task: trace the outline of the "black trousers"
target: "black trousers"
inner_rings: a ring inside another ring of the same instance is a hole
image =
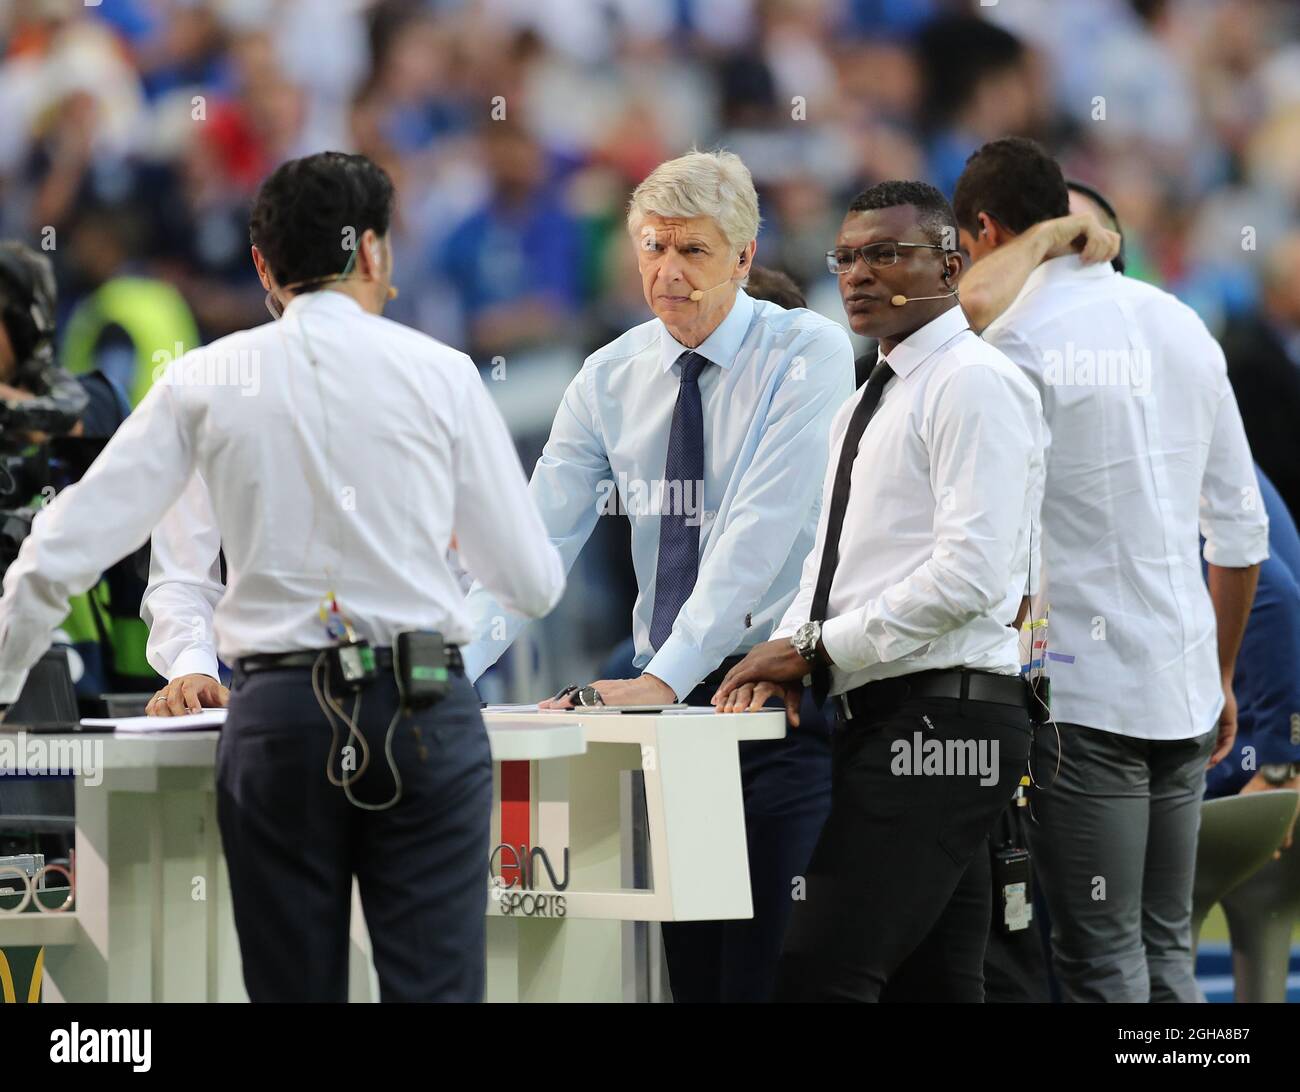
[[[778,972],[775,1001],[983,1001],[983,961],[992,908],[988,835],[1013,794],[1029,755],[1030,729],[1027,710],[1007,705],[958,699],[903,698],[838,723],[833,742],[832,808],[809,867],[805,897],[795,903]]]
[[[830,808],[831,761],[828,723],[805,691],[800,726],[790,728],[785,738],[740,743],[740,763],[748,858],[754,915],[746,920],[663,923],[662,934],[674,1002],[764,1002],[770,1000],[782,943],[790,917],[794,884],[804,874]],[[732,660],[686,699],[693,705],[707,705]]]
[[[452,693],[434,706],[398,720],[391,747],[403,790],[398,804],[384,811],[366,811],[354,805],[326,775],[332,748],[330,727],[313,696],[309,670],[289,668],[236,677],[218,750],[218,816],[227,862],[246,987],[252,1001],[346,1001],[348,983],[348,938],[353,874],[357,876],[383,1001],[481,1001],[485,975],[485,922],[492,780],[491,757],[477,697],[467,680],[454,675]],[[360,725],[370,749],[369,765],[351,787],[355,799],[378,805],[392,798],[396,784],[384,754],[385,735],[399,700],[391,673],[383,672],[363,691]],[[333,756],[335,777],[340,775],[346,727]],[[362,759],[354,739],[353,777]],[[351,714],[354,702],[344,699],[341,706]]]

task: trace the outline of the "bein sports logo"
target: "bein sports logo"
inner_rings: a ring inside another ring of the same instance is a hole
[[[558,878],[547,853],[542,847],[501,843],[494,847],[489,858],[489,871],[492,897],[499,905],[502,916],[548,917],[561,918],[566,915],[566,900],[562,893],[569,885],[569,848],[564,848],[562,879]],[[540,860],[555,894],[533,892],[534,882],[537,876],[536,865]],[[513,870],[514,874],[508,881],[505,877],[506,870]]]

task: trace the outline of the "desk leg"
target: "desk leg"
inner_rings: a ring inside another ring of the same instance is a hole
[[[624,966],[623,933],[632,926],[618,920],[493,917],[489,918],[489,968],[487,998],[491,1001],[589,1001],[621,1002],[624,998]],[[570,853],[570,887],[579,890],[616,890],[622,885],[622,771],[639,766],[640,746],[624,744],[593,744],[585,755],[539,763],[535,766],[537,800],[569,800],[567,830]],[[541,839],[558,869],[564,845],[549,844],[544,830]],[[544,879],[537,883],[539,890],[547,890]]]
[[[520,921],[493,916],[488,916],[486,923],[486,944],[487,952],[485,1000],[495,1003],[517,1003],[520,999]]]
[[[233,926],[224,861],[219,852],[211,777],[199,771],[129,771],[114,784],[77,785],[76,912],[83,931],[78,944],[48,948],[45,967],[56,995],[70,1001],[192,1001],[245,999]]]

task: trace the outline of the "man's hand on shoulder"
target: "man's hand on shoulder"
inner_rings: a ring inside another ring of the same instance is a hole
[[[1077,253],[1086,264],[1112,260],[1119,252],[1121,240],[1120,235],[1106,228],[1091,214],[1077,214],[1046,221],[1039,225],[1047,235],[1045,258],[1050,259]]]

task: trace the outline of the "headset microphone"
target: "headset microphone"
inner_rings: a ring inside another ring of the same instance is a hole
[[[900,307],[910,302],[949,298],[956,295],[958,290],[954,289],[951,291],[942,295],[919,297],[908,297],[901,294],[897,294],[892,297],[890,302],[893,306]]]
[[[688,298],[693,302],[698,302],[706,294],[733,282],[729,279],[706,290],[695,289],[690,293]]]

